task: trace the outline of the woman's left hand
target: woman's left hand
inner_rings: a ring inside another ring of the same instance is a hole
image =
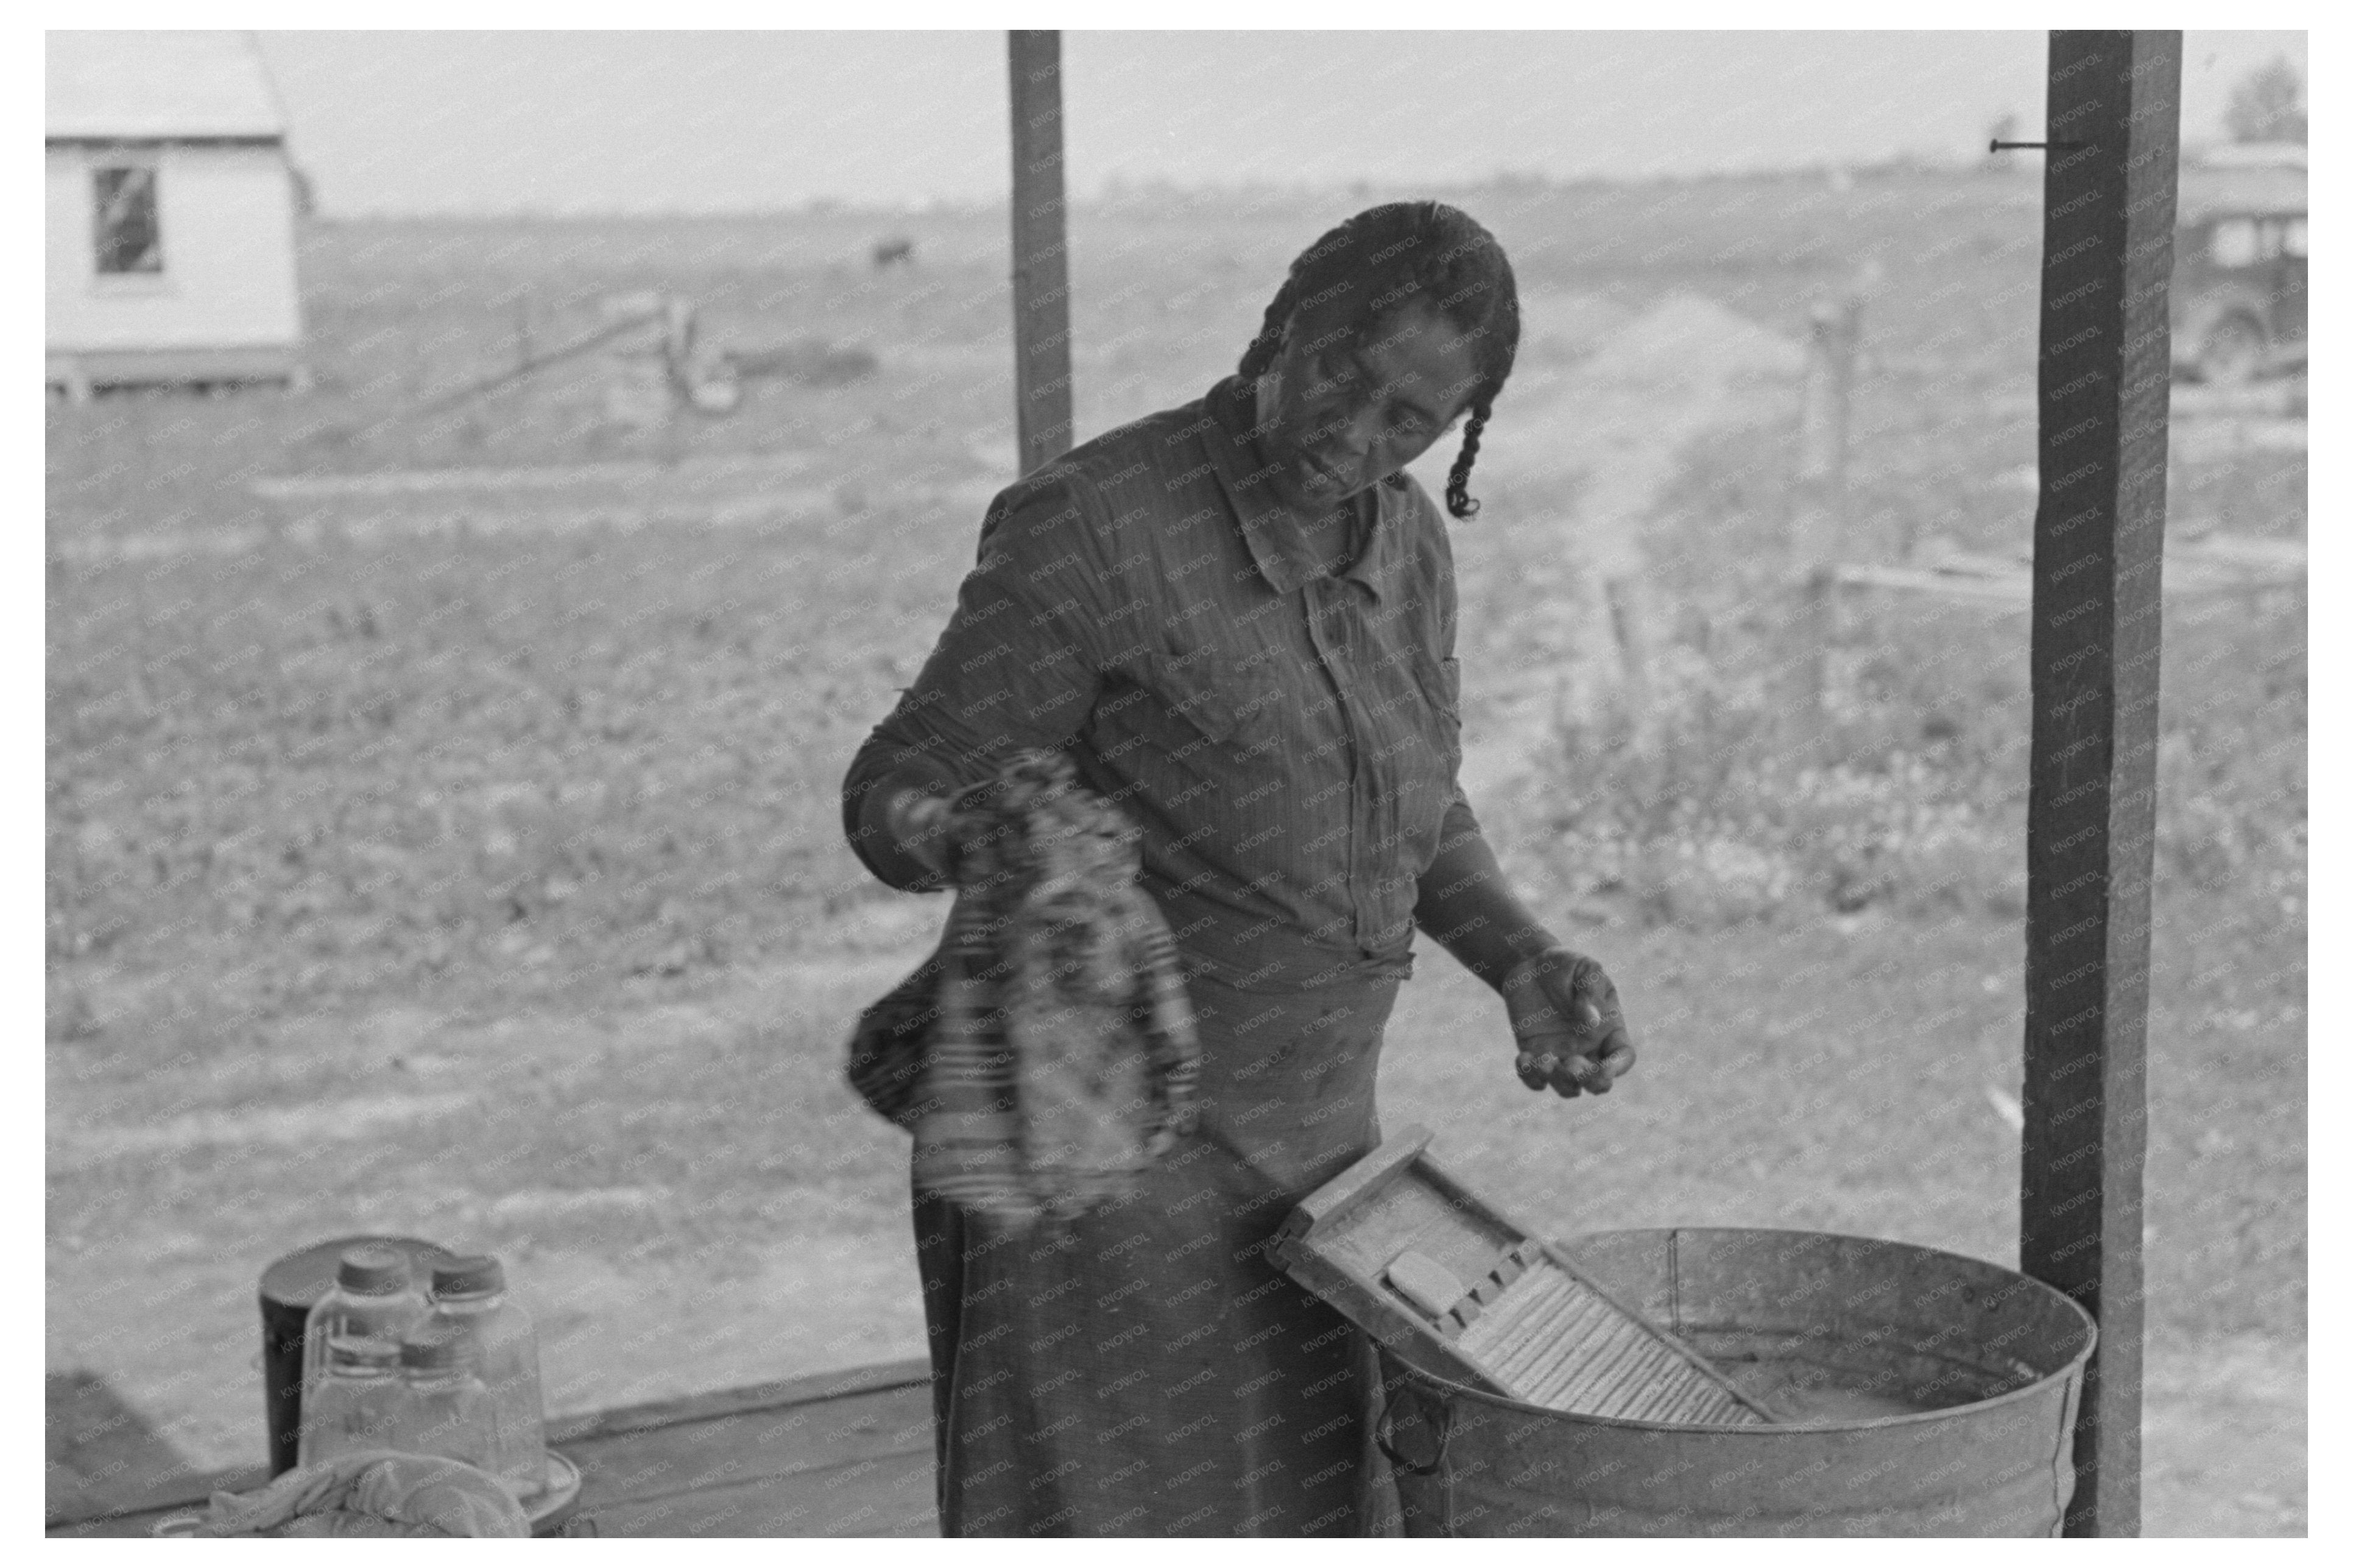
[[[1604,1093],[1635,1064],[1635,1047],[1612,982],[1597,961],[1563,948],[1550,948],[1522,960],[1506,974],[1502,989],[1517,1047],[1516,1067],[1522,1081],[1533,1089],[1550,1089],[1566,1099],[1583,1092]]]

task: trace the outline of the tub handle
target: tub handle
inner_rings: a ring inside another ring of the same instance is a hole
[[[1449,1434],[1449,1409],[1444,1404],[1409,1384],[1388,1394],[1374,1431],[1377,1446],[1397,1469],[1416,1476],[1432,1476],[1440,1469]]]

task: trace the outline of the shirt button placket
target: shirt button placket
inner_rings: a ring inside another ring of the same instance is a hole
[[[1391,760],[1377,680],[1373,682],[1374,708],[1368,716],[1360,703],[1352,710],[1353,719],[1360,727],[1356,794],[1364,825],[1357,840],[1379,864],[1365,868],[1368,879],[1386,878],[1388,858],[1381,847],[1388,843],[1395,806]],[[1363,670],[1371,665],[1368,652],[1371,634],[1365,616],[1365,588],[1352,579],[1338,583],[1345,604],[1344,613],[1352,669]],[[1388,892],[1385,884],[1376,883],[1374,897],[1358,896],[1357,906],[1359,951],[1370,952],[1379,933],[1373,924],[1387,910]]]
[[[1348,763],[1351,789],[1350,840],[1345,847],[1346,885],[1353,908],[1355,901],[1355,806],[1356,746],[1345,686],[1328,638],[1319,581],[1308,578],[1299,585],[1300,602],[1309,638],[1331,685],[1341,714],[1344,732],[1348,741]]]
[[[1312,580],[1306,586],[1310,634],[1335,689],[1349,745],[1349,837],[1346,853],[1345,879],[1351,901],[1354,938],[1359,952],[1370,951],[1372,933],[1368,927],[1371,902],[1363,885],[1365,847],[1374,841],[1376,803],[1369,789],[1371,772],[1366,765],[1366,739],[1350,677],[1354,667],[1353,642],[1356,630],[1349,597],[1354,586],[1340,577]]]

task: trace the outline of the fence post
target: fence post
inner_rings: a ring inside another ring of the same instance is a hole
[[[1847,462],[1852,391],[1862,308],[1862,283],[1851,282],[1815,303],[1807,351],[1799,451],[1789,528],[1790,576],[1799,592],[1799,608],[1796,620],[1807,647],[1799,666],[1797,699],[1808,715],[1820,714],[1831,698],[1832,652],[1840,634],[1835,567],[1846,546]]]
[[[1630,721],[1630,742],[1637,752],[1647,754],[1657,747],[1662,721],[1652,683],[1652,642],[1651,622],[1651,600],[1646,583],[1638,571],[1613,574],[1605,580],[1604,590],[1620,653],[1622,679],[1620,698],[1622,710]]]
[[[607,371],[604,412],[608,422],[636,429],[653,429],[670,422],[674,395],[668,358],[669,326],[671,317],[670,300],[657,289],[607,296],[600,302],[604,319],[621,330],[604,348]]]

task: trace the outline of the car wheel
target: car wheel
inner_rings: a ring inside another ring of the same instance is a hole
[[[2265,348],[2264,335],[2258,323],[2242,315],[2225,316],[2208,330],[2200,344],[2197,361],[2201,379],[2211,384],[2241,385],[2253,379],[2261,366]]]

